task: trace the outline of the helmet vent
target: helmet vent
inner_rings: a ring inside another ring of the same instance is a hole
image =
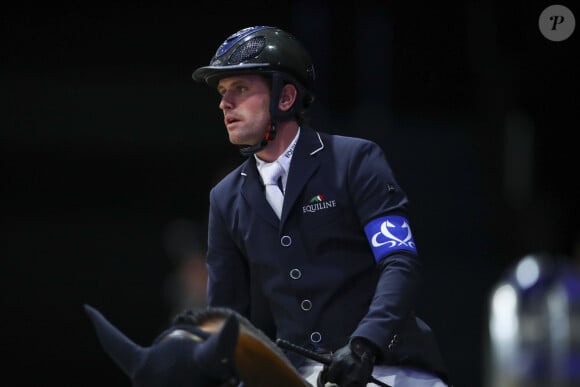
[[[264,48],[266,44],[266,39],[263,37],[256,37],[249,40],[243,44],[236,48],[228,60],[228,64],[239,64],[244,62],[250,59],[257,57]]]

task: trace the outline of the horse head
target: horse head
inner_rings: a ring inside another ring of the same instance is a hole
[[[106,352],[131,380],[133,387],[218,387],[237,386],[241,381],[245,387],[264,387],[276,385],[278,387],[312,387],[297,372],[278,347],[264,334],[238,313],[226,308],[209,308],[192,311],[186,311],[176,317],[170,327],[157,336],[151,346],[143,347],[136,344],[112,324],[98,310],[86,304],[85,309],[95,327],[99,341]]]

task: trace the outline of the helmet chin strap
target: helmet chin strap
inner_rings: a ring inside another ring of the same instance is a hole
[[[268,125],[264,138],[257,144],[253,145],[240,145],[239,148],[240,153],[245,157],[248,157],[262,150],[267,146],[269,141],[271,141],[275,138],[276,132],[276,127],[274,123]]]
[[[255,145],[241,145],[239,148],[242,155],[246,157],[260,151],[266,147],[269,141],[275,140],[276,132],[276,122],[279,122],[287,120],[293,117],[295,113],[295,105],[286,111],[281,111],[278,106],[283,88],[286,80],[291,80],[290,75],[284,75],[278,72],[274,72],[271,76],[271,95],[269,107],[271,118],[271,122],[268,126],[264,137],[261,142]],[[292,81],[296,85],[300,84],[298,82],[294,81]]]

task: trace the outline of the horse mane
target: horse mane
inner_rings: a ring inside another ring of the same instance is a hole
[[[215,333],[219,331],[228,317],[234,315],[241,326],[234,358],[240,377],[244,382],[244,387],[260,387],[276,385],[276,387],[312,387],[297,371],[281,349],[263,332],[242,315],[234,310],[223,307],[205,307],[185,310],[174,317],[172,325],[190,325],[209,333]]]

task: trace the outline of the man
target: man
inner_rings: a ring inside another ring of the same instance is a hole
[[[207,301],[210,306],[226,306],[242,314],[271,337],[283,339],[319,353],[332,354],[330,363],[324,367],[292,353],[287,354],[304,377],[312,383],[335,383],[342,387],[366,386],[372,377],[395,386],[446,386],[447,373],[431,329],[414,314],[420,264],[407,213],[407,197],[397,183],[380,147],[369,140],[325,134],[307,127],[305,118],[313,99],[315,73],[309,54],[293,35],[278,28],[255,25],[238,31],[223,41],[209,65],[194,70],[193,79],[216,88],[221,96],[219,104],[230,141],[247,159],[211,189],[207,261],[208,277]],[[271,170],[280,171],[272,177]]]

